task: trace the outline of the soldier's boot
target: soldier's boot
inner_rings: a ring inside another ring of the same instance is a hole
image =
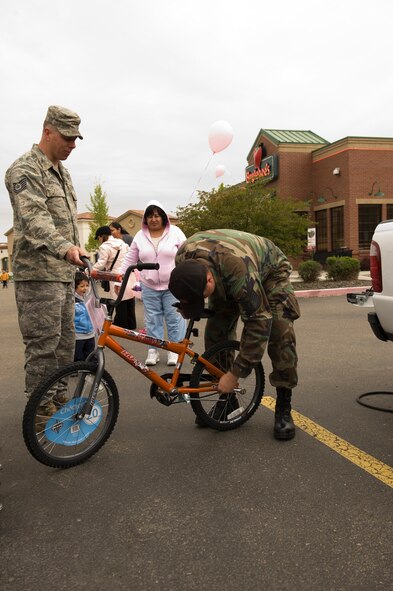
[[[56,406],[66,404],[69,400],[68,395],[67,397],[68,392],[67,383],[65,380],[59,380],[58,384],[56,386],[56,390],[50,392],[52,393],[53,392],[53,401]]]
[[[67,390],[59,392],[53,397],[53,401],[55,405],[62,405],[66,404],[69,400],[69,399],[66,394]]]
[[[57,411],[57,407],[52,401],[48,400],[48,401],[42,404],[38,407],[35,419],[36,436],[43,435],[48,421]]]
[[[279,440],[287,440],[292,439],[295,435],[295,426],[291,414],[291,397],[292,393],[291,389],[280,387],[277,390],[277,396],[275,410],[274,437]]]

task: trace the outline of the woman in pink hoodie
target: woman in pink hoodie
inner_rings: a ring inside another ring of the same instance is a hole
[[[121,274],[125,272],[129,265],[133,265],[140,261],[144,263],[159,263],[160,267],[158,270],[143,270],[140,274],[140,279],[147,334],[162,340],[164,339],[164,322],[165,320],[169,340],[178,342],[184,338],[186,325],[184,319],[172,305],[177,301],[168,288],[168,284],[171,272],[175,265],[175,256],[179,247],[187,238],[178,227],[170,224],[168,216],[158,201],[149,201],[144,213],[142,227],[136,234],[120,269]],[[159,360],[159,351],[154,348],[150,348],[146,361],[146,365],[155,365]],[[168,352],[167,365],[176,365],[177,357],[175,353]]]

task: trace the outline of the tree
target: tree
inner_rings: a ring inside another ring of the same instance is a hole
[[[305,210],[305,203],[293,200],[281,200],[276,197],[275,191],[268,188],[263,180],[248,184],[240,184],[229,187],[222,185],[217,189],[213,189],[210,193],[203,191],[199,192],[199,203],[177,208],[178,225],[188,237],[195,232],[211,229],[228,228],[244,231],[262,236],[271,240],[288,255],[297,256],[303,251],[307,240],[307,229],[310,223],[307,217],[298,213]]]
[[[107,197],[100,184],[96,184],[93,194],[90,194],[90,205],[87,206],[89,212],[93,215],[93,220],[89,223],[90,227],[90,233],[86,247],[87,251],[93,251],[97,250],[97,242],[95,239],[96,230],[101,226],[108,225],[109,219],[109,213],[107,201],[106,202]]]

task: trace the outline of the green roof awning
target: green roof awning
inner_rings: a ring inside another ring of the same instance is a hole
[[[319,136],[313,132],[308,130],[279,130],[261,129],[260,133],[266,135],[274,143],[285,143],[308,144],[328,144],[327,140]]]

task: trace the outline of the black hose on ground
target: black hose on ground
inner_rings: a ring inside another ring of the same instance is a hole
[[[364,401],[363,402],[363,398],[370,396],[383,395],[387,395],[392,396],[393,392],[383,391],[375,391],[371,392],[367,392],[357,397],[356,401],[361,405],[372,409],[381,411],[386,412],[393,412],[393,408],[388,408],[375,405],[373,405]]]

